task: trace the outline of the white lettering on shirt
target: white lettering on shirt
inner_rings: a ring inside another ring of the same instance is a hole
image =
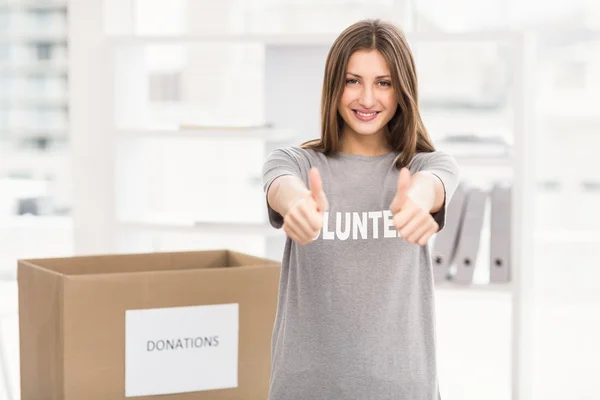
[[[325,212],[323,221],[322,236],[322,240],[353,240],[378,239],[380,236],[380,228],[383,232],[383,238],[396,238],[400,236],[392,222],[393,216],[390,210],[384,210],[382,211],[358,212],[336,212],[332,214]],[[330,227],[336,228],[330,231]]]

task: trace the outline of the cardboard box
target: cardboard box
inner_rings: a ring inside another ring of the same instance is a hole
[[[18,260],[21,390],[21,400],[105,400],[125,398],[183,400],[194,399],[263,400],[267,398],[270,369],[270,344],[276,309],[280,267],[279,262],[226,250],[93,256]]]

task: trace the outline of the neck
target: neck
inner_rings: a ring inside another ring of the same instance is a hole
[[[372,135],[360,135],[344,127],[340,140],[340,150],[342,153],[368,156],[377,156],[386,154],[392,151],[392,149],[387,142],[385,132],[383,130]]]

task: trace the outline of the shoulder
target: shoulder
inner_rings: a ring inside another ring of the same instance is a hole
[[[419,152],[414,155],[409,165],[410,170],[415,172],[428,169],[437,168],[449,169],[454,170],[458,170],[458,165],[454,157],[449,152],[438,150],[431,152]]]
[[[301,147],[297,146],[286,146],[288,147],[283,147],[272,150],[267,159],[278,158],[284,158],[290,161],[300,164],[312,165],[319,162],[320,160],[325,158],[326,156],[314,150],[310,149],[305,149]]]
[[[316,152],[313,150],[309,149],[305,149],[299,146],[289,146],[285,147],[282,147],[275,150],[275,151],[279,151],[288,155],[296,157],[308,158],[313,156]]]

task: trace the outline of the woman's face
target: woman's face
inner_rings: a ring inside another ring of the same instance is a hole
[[[338,111],[345,123],[343,131],[360,135],[383,135],[388,123],[394,115],[398,106],[394,89],[392,86],[391,73],[385,60],[379,51],[374,50],[359,50],[353,53],[349,60],[346,72],[345,85],[339,105]]]

